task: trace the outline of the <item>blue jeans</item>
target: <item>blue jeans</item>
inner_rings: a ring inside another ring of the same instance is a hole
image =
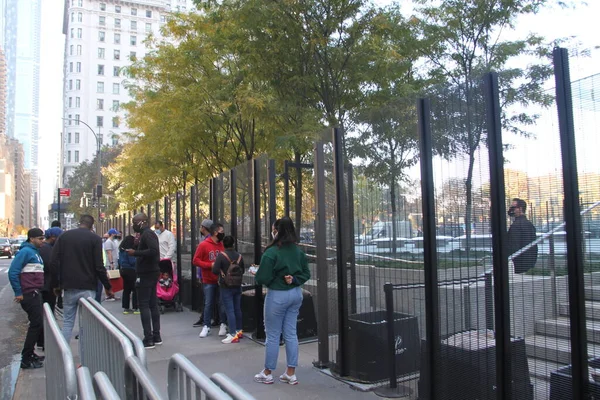
[[[102,299],[103,285],[101,281],[99,279],[97,282],[97,286],[95,296],[95,300],[99,303],[101,303]]]
[[[220,286],[220,293],[221,305],[227,315],[227,319],[229,331],[230,334],[235,335],[236,331],[242,330],[241,296],[241,287],[231,288]]]
[[[207,284],[203,284],[204,300],[204,311],[203,313],[204,325],[210,327],[211,325],[212,315],[214,306],[217,300],[217,292],[219,288],[218,284]],[[226,316],[223,310],[222,304],[220,304],[218,309],[220,314],[221,323],[225,323],[226,319]]]
[[[302,289],[299,287],[288,290],[275,290],[269,289],[265,298],[264,307],[264,317],[266,336],[265,368],[271,370],[276,370],[279,348],[280,337],[282,332],[285,342],[287,366],[296,368],[298,364],[298,354],[297,321],[300,308],[303,300]]]
[[[78,302],[80,298],[95,297],[95,291],[93,290],[65,289],[63,296],[63,313],[64,317],[63,328],[63,335],[68,344],[70,341],[77,311]]]

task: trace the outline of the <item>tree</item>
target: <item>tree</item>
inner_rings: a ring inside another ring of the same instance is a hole
[[[535,123],[537,116],[521,110],[531,104],[549,105],[552,97],[543,91],[543,85],[553,72],[549,63],[550,50],[543,42],[543,38],[532,34],[521,40],[502,40],[502,34],[514,28],[516,17],[537,12],[547,1],[541,0],[445,0],[433,7],[429,0],[417,0],[417,4],[426,5],[419,9],[423,36],[429,40],[433,50],[429,56],[430,77],[447,83],[433,89],[432,96],[438,100],[437,106],[432,106],[434,131],[438,137],[437,149],[440,154],[448,159],[464,156],[468,157],[467,175],[465,181],[465,210],[466,248],[468,253],[471,230],[473,195],[472,184],[476,153],[480,146],[487,143],[487,134],[485,126],[485,111],[479,79],[484,73],[492,70],[498,72],[501,97],[502,125],[504,130],[520,135],[528,135],[527,126]],[[532,56],[538,61],[525,67],[511,66],[517,56]],[[522,105],[516,112],[511,106]]]

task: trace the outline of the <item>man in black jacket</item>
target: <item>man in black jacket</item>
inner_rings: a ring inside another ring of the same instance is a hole
[[[39,250],[40,255],[44,263],[44,287],[42,291],[42,296],[43,302],[48,303],[53,313],[54,313],[56,304],[56,297],[51,284],[58,279],[51,277],[50,269],[52,249],[56,241],[63,231],[58,227],[52,227],[45,231],[45,242]]]
[[[516,252],[536,240],[536,230],[532,223],[526,219],[525,213],[527,205],[525,201],[518,198],[514,198],[508,212],[508,215],[515,218],[508,232],[509,257]],[[537,260],[538,248],[536,244],[518,256],[513,258],[514,268],[514,273],[523,273],[534,267]]]
[[[52,285],[53,289],[59,287],[64,291],[63,298],[63,312],[64,316],[63,335],[68,343],[70,340],[76,316],[78,302],[80,298],[94,297],[98,280],[102,282],[107,296],[113,295],[107,273],[103,263],[102,252],[102,239],[93,232],[94,218],[90,215],[83,214],[79,222],[79,228],[67,231],[60,235],[53,248],[51,258],[51,276],[58,278],[58,283]]]
[[[159,264],[159,254],[160,256],[159,244],[157,235],[149,229],[149,223],[148,216],[143,213],[139,213],[134,216],[132,221],[133,229],[136,233],[140,233],[140,238],[137,250],[126,249],[128,255],[137,257],[136,266],[136,271],[137,277],[136,281],[138,302],[144,334],[143,345],[147,348],[152,348],[163,343],[160,334],[160,317],[156,288],[160,273]]]

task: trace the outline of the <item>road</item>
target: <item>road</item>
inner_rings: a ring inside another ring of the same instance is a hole
[[[13,302],[14,294],[8,280],[8,269],[12,260],[5,257],[0,257],[0,400],[10,400],[12,397],[15,375],[19,371],[17,363],[10,364],[15,360],[20,360],[20,350],[21,352],[24,337],[27,327],[27,320],[26,315],[18,304]]]

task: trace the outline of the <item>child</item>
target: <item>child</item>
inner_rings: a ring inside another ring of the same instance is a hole
[[[166,272],[162,272],[160,276],[159,282],[162,288],[170,288],[172,285],[172,280],[170,274]]]

